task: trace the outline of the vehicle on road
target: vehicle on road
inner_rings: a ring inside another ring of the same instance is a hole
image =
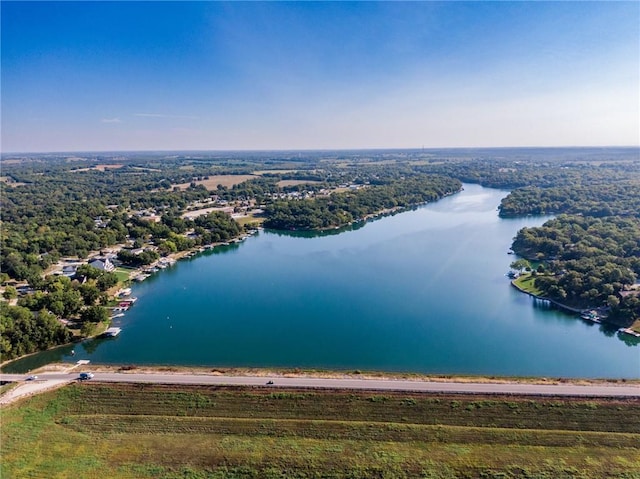
[[[84,373],[80,373],[79,378],[81,380],[88,380],[94,377],[94,374],[89,372],[82,372]]]
[[[272,385],[275,383],[271,380],[270,380],[265,384],[268,385]]]
[[[31,375],[26,378],[27,381],[32,381],[38,379],[38,376],[36,375]]]

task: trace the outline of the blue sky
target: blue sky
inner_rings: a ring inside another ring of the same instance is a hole
[[[510,146],[595,146],[640,144],[640,2],[67,2],[1,2],[1,67],[2,152],[118,150],[394,148]]]

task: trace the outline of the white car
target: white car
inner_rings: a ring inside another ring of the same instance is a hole
[[[37,380],[38,378],[38,376],[36,375],[31,375],[27,377],[26,380],[29,381]]]

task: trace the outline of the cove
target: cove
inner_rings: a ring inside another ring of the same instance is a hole
[[[173,365],[223,367],[271,367],[395,371],[441,374],[625,378],[640,378],[640,351],[636,343],[622,341],[613,329],[583,321],[516,291],[505,276],[513,257],[507,254],[513,237],[522,226],[539,226],[550,217],[499,219],[496,207],[508,192],[465,183],[463,191],[434,203],[346,229],[319,234],[264,231],[240,244],[217,248],[179,263],[132,288],[139,301],[115,325],[124,329],[118,338],[89,340],[73,346],[76,354],[70,357],[71,346],[23,359],[4,369],[23,372],[49,360],[74,361],[87,358],[93,363],[133,365]]]

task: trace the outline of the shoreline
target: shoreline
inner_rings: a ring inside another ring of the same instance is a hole
[[[547,301],[556,306],[560,309],[574,313],[580,314],[586,310],[582,309],[574,308],[569,306],[558,302],[552,299],[546,297],[540,296],[525,290],[520,287],[516,284],[514,279],[509,283],[520,292],[528,295],[536,299],[540,300]]]
[[[510,281],[510,284],[520,292],[525,294],[538,300],[547,301],[559,309],[571,313],[580,315],[594,308],[586,308],[582,309],[569,306],[549,298],[537,295],[523,289],[517,285],[515,279]],[[627,334],[637,337],[636,334],[640,334],[640,332],[634,330],[629,327],[624,328],[619,325],[609,321],[605,317],[596,322],[596,324],[603,324],[615,328],[619,331],[633,331]]]
[[[445,193],[440,197],[435,200],[429,201],[425,201],[405,206],[397,206],[390,208],[384,208],[375,212],[367,214],[362,217],[353,219],[352,221],[338,225],[329,226],[321,228],[312,228],[308,229],[298,228],[279,229],[273,228],[267,228],[275,231],[298,232],[325,232],[333,230],[339,230],[360,223],[366,223],[367,221],[408,211],[423,206],[440,201],[450,196],[460,193],[465,190],[463,185],[455,192]]]
[[[158,268],[158,263],[168,263],[158,271],[174,265],[178,261],[182,259],[188,259],[201,253],[212,250],[220,246],[227,246],[240,243],[259,232],[263,228],[261,224],[244,231],[245,224],[241,225],[243,232],[227,241],[195,246],[189,249],[168,254],[147,265],[131,268],[128,279],[123,281],[109,290],[110,300],[117,300],[117,291],[129,287],[134,283],[142,282],[152,275],[143,272],[145,268]],[[294,231],[323,232],[348,227],[360,222],[365,223],[370,220],[404,211],[434,202],[464,191],[464,187],[462,185],[459,190],[446,194],[434,201],[429,201],[403,207],[386,208],[343,225],[324,228],[305,230],[280,230],[283,231]],[[84,337],[74,337],[72,341],[63,344],[59,344],[45,350],[37,351],[21,356],[0,362],[0,370],[8,364],[18,361],[37,354],[69,346],[87,340],[101,336],[104,332],[101,327],[100,332]],[[88,252],[87,259],[101,254],[101,250]],[[112,324],[113,317],[110,317],[105,330]],[[112,245],[104,248],[110,248],[118,245]]]

